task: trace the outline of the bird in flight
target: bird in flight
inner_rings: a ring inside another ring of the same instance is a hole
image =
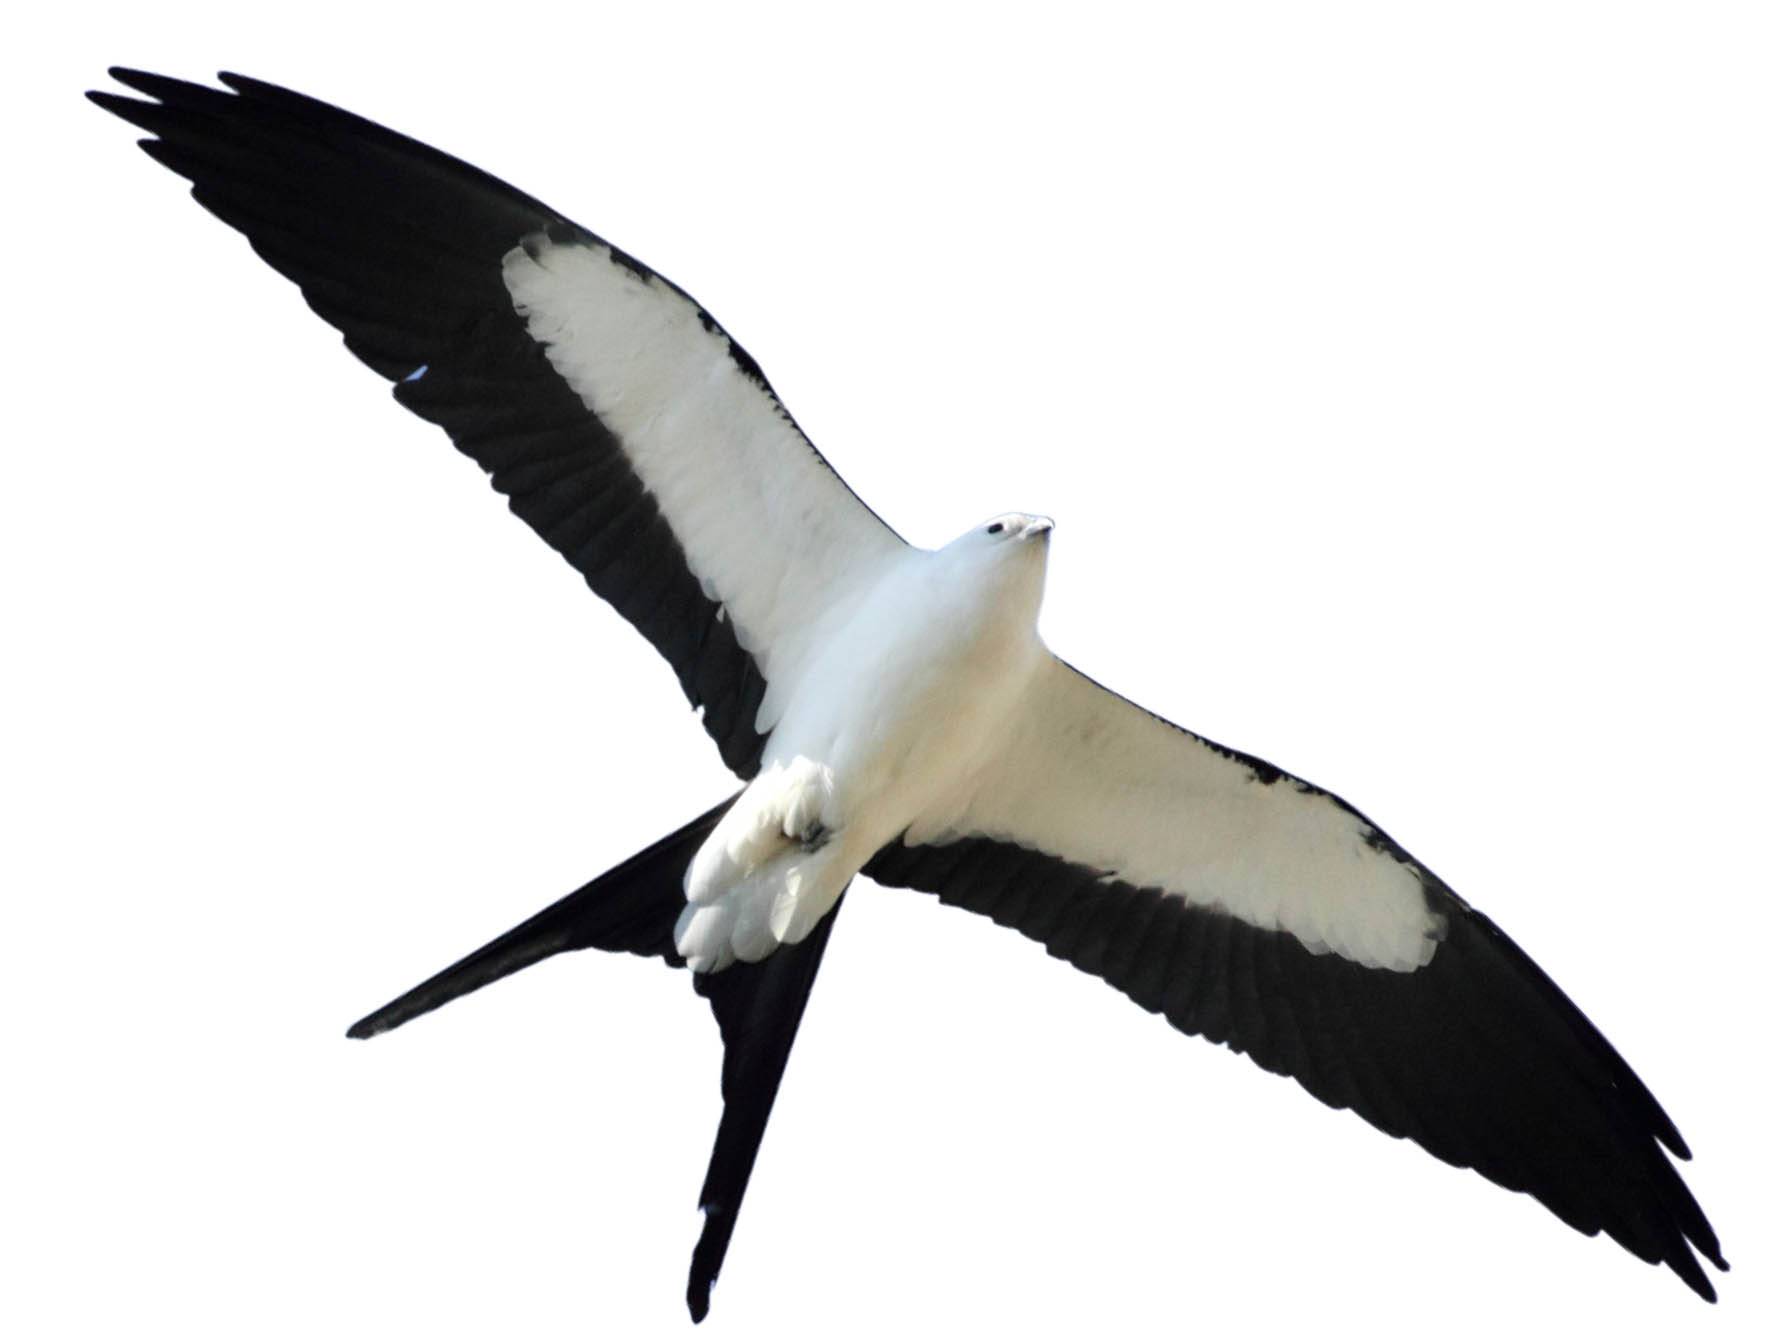
[[[1313,784],[1155,717],[1055,658],[1037,634],[1052,522],[1019,512],[983,521],[938,551],[911,547],[852,493],[806,438],[753,359],[684,290],[554,210],[466,163],[333,106],[241,75],[220,75],[225,90],[120,68],[111,76],[147,99],[94,91],[91,100],[150,134],[140,145],[290,281],[408,410],[442,427],[524,520],[656,647],[741,786],[736,794],[351,1027],[354,1038],[372,1037],[540,960],[578,947],[631,952],[689,968],[723,1035],[722,1117],[699,1200],[704,1217],[686,1291],[693,1320],[704,1318],[820,959],[853,876],[922,891],[1016,929],[1187,1033],[1218,1042],[1437,1157],[1533,1197],[1582,1234],[1601,1233],[1715,1301],[1702,1259],[1726,1270],[1715,1233],[1672,1161],[1690,1150],[1652,1093],[1555,983],[1495,926],[1360,811]]]

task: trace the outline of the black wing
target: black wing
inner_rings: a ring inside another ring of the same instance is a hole
[[[234,93],[125,69],[112,75],[157,102],[91,92],[91,100],[156,137],[140,142],[150,156],[192,182],[194,199],[247,237],[261,258],[299,285],[310,307],[341,332],[348,349],[393,385],[399,403],[440,427],[487,472],[510,506],[666,657],[729,767],[744,778],[756,772],[767,688],[804,656],[808,620],[905,547],[831,472],[779,403],[757,366],[684,292],[558,213],[486,173],[401,135],[313,99],[237,75],[220,76]]]
[[[973,836],[937,845],[890,844],[863,871],[880,883],[927,891],[1043,942],[1048,952],[1109,983],[1181,1030],[1224,1044],[1272,1072],[1293,1077],[1328,1106],[1349,1108],[1392,1136],[1410,1138],[1450,1165],[1470,1167],[1506,1188],[1532,1194],[1565,1222],[1589,1236],[1602,1231],[1648,1263],[1665,1263],[1701,1297],[1716,1296],[1692,1248],[1726,1270],[1712,1227],[1661,1146],[1686,1160],[1690,1150],[1649,1090],[1566,995],[1497,927],[1425,872],[1425,897],[1443,924],[1430,962],[1413,971],[1369,968],[1337,954],[1309,952],[1299,939],[1006,841]]]

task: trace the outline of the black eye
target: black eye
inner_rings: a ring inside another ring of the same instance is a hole
[[[1000,533],[1003,529],[1003,524],[999,522],[995,522],[988,525],[986,529],[987,533],[992,535]]]

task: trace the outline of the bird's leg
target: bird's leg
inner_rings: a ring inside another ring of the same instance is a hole
[[[820,767],[796,774],[785,794],[781,827],[783,834],[805,852],[814,853],[831,839],[832,833],[821,818],[830,798],[832,781],[829,773]]]

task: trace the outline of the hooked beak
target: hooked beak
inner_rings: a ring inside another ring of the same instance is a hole
[[[1038,517],[1029,522],[1021,531],[1022,538],[1043,537],[1047,538],[1054,527],[1054,521],[1047,517]]]

